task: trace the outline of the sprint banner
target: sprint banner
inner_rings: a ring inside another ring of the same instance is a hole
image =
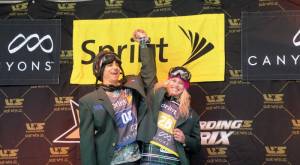
[[[125,74],[138,74],[140,67],[138,55],[138,44],[131,40],[133,31],[140,28],[145,30],[151,39],[151,43],[155,44],[156,52],[157,74],[159,80],[163,80],[167,78],[167,74],[170,67],[179,66],[183,66],[190,70],[192,74],[191,82],[210,81],[224,81],[224,69],[225,65],[224,52],[224,14],[204,14],[202,15],[175,17],[118,19],[102,20],[75,20],[73,34],[73,69],[71,79],[71,84],[95,84],[95,78],[92,71],[92,63],[95,56],[98,52],[104,49],[109,49],[117,53],[121,58]]]
[[[4,21],[0,21],[0,71],[0,85],[29,85],[52,84],[59,84],[59,71],[60,67],[59,63],[60,47],[60,36],[61,38],[60,27],[61,23],[60,20],[8,20]]]

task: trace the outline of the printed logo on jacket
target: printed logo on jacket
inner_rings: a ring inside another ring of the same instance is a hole
[[[0,69],[1,73],[0,78],[0,85],[16,85],[51,84],[58,84],[59,76],[59,65],[60,43],[60,21],[56,20],[45,20],[41,21],[25,20],[12,20],[8,21],[0,21],[0,46],[1,50],[0,55]]]
[[[157,75],[159,80],[163,80],[167,78],[167,74],[170,67],[179,66],[183,66],[189,69],[192,73],[192,82],[207,81],[224,81],[224,68],[225,64],[224,53],[224,14],[204,14],[202,15],[193,16],[154,18],[135,18],[127,19],[93,20],[79,20],[74,21],[73,40],[73,69],[71,79],[71,83],[76,84],[95,84],[95,78],[92,71],[92,62],[98,52],[104,49],[109,49],[117,53],[121,58],[125,74],[138,74],[141,65],[138,55],[138,44],[130,40],[135,29],[144,29],[151,39],[151,43],[154,44],[156,53]]]
[[[250,80],[296,80],[300,79],[300,40],[300,20],[300,12],[262,12],[260,13],[243,13],[242,18],[242,73],[243,79]]]

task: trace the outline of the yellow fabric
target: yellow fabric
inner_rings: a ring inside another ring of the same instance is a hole
[[[160,111],[159,112],[157,126],[162,130],[170,134],[172,137],[173,139],[173,131],[175,127],[176,123],[176,121],[173,116],[170,115],[164,112]],[[169,148],[168,147],[161,144],[152,140],[150,143],[160,147],[168,152],[177,156],[178,157],[179,157],[178,153]]]
[[[173,116],[170,115],[164,112],[160,111],[158,117],[158,122],[157,124],[159,128],[169,133],[169,134],[173,134],[174,126],[175,128],[176,121]]]
[[[151,38],[151,43],[156,45],[156,53],[157,75],[159,80],[163,80],[167,79],[167,75],[170,67],[179,66],[184,65],[192,74],[191,82],[214,81],[224,81],[225,56],[224,47],[224,14],[202,14],[202,15],[171,17],[143,18],[117,19],[91,20],[75,20],[73,31],[73,69],[71,79],[71,84],[94,84],[95,80],[92,69],[92,56],[98,53],[100,49],[109,48],[121,55],[122,64],[125,74],[138,74],[140,67],[138,60],[138,44],[130,40],[135,29],[144,29]],[[212,45],[211,49],[198,58],[197,55],[201,50],[205,50]],[[82,61],[86,61],[87,64],[82,64]]]
[[[154,141],[150,141],[150,143],[159,147],[174,155],[178,157],[179,157],[179,154],[176,152],[175,152],[172,150],[161,144]]]

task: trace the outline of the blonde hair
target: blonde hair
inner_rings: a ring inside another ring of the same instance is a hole
[[[179,102],[179,110],[180,116],[184,118],[188,118],[189,114],[190,105],[191,97],[187,90],[185,89],[184,89],[178,100]],[[165,88],[167,91],[168,93],[168,83],[169,85],[168,81],[163,81],[165,82],[159,82],[155,84],[154,88],[154,92],[161,88]]]

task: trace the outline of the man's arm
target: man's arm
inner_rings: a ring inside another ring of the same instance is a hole
[[[96,154],[94,140],[94,129],[93,118],[92,113],[89,108],[88,105],[81,101],[79,101],[80,122],[80,145],[81,161],[82,165],[97,165],[96,158]]]
[[[141,60],[142,65],[141,69],[140,74],[139,74],[143,82],[144,88],[146,89],[146,93],[150,93],[148,92],[152,89],[157,81],[156,71],[155,52],[155,46],[152,44],[150,44],[150,40],[144,30],[139,29],[135,31],[133,35],[133,39],[139,43],[139,53]]]
[[[147,94],[150,90],[152,90],[154,86],[157,81],[156,71],[155,52],[155,50],[154,45],[150,45],[149,43],[148,47],[144,48],[141,48],[140,46],[140,55],[142,63],[141,72],[140,70],[140,75],[142,79]]]

